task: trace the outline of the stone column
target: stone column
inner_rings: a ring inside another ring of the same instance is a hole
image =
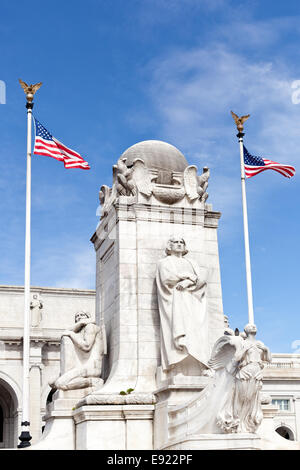
[[[31,341],[30,350],[30,432],[32,437],[31,444],[33,444],[41,438],[42,432],[41,407],[41,388],[42,374],[41,372],[43,367],[42,362],[42,349],[43,343],[39,341]]]
[[[295,440],[299,441],[300,439],[300,395],[296,395],[294,398],[294,403],[295,417],[296,433]]]

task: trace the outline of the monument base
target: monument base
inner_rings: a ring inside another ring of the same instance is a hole
[[[36,444],[25,449],[28,450],[199,450],[300,450],[299,442],[288,441],[277,434],[274,429],[273,418],[277,413],[277,408],[272,405],[262,406],[264,419],[256,434],[246,433],[218,434],[214,433],[171,436],[167,417],[173,407],[168,406],[168,399],[155,404],[155,400],[152,394],[106,395],[97,395],[97,401],[103,404],[84,405],[80,406],[90,389],[64,392],[60,391],[54,395],[55,399],[48,407],[45,418],[46,424],[42,439]],[[170,394],[177,401],[178,397],[176,389],[173,383],[160,392],[164,396]]]
[[[273,418],[278,412],[278,408],[271,404],[268,405],[262,405],[263,416],[263,420],[256,433],[241,433],[217,434],[215,433],[182,435],[179,437],[169,437],[168,441],[159,446],[156,440],[156,448],[162,450],[300,450],[300,443],[286,440],[275,431]],[[165,429],[161,425],[159,438],[161,439],[166,436],[166,431],[170,435],[170,430],[165,424]],[[162,403],[157,405],[157,412],[159,417],[159,408],[161,408],[161,414],[166,415],[166,404]]]
[[[58,390],[53,396],[53,400],[47,407],[47,411],[44,419],[46,423],[41,440],[36,444],[30,447],[29,449],[36,450],[75,450],[75,426],[73,416],[73,411],[77,403],[88,394],[92,392],[93,388],[87,388],[83,389],[66,391]]]
[[[161,366],[157,370],[157,376],[156,376],[158,388],[155,392],[157,403],[155,408],[154,423],[154,445],[156,449],[163,448],[164,445],[172,439],[170,432],[170,420],[169,416],[171,412],[179,406],[184,406],[184,404],[188,403],[199,395],[211,381],[211,377],[199,376],[194,375],[190,376],[181,374],[173,375],[171,371],[167,374],[162,371]]]
[[[153,424],[154,404],[109,405],[98,405],[82,406],[73,413],[76,429],[76,450],[153,450]]]
[[[239,434],[203,434],[187,436],[177,441],[170,441],[167,445],[159,450],[261,450],[260,437],[255,434],[247,433],[241,433]]]

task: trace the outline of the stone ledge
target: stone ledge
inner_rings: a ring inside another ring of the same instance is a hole
[[[50,294],[81,295],[86,295],[95,297],[96,290],[82,289],[70,288],[50,287],[34,286],[30,286],[30,292],[37,292],[43,294]],[[14,293],[18,293],[23,294],[24,292],[24,286],[6,285],[0,285],[0,292]]]
[[[151,405],[135,404],[137,405],[95,405],[83,406],[79,408],[73,412],[73,417],[76,424],[79,424],[85,421],[104,421],[127,420],[145,420],[153,419],[153,417],[155,406]]]
[[[90,405],[94,406],[101,405],[101,406],[106,405],[120,406],[131,405],[153,405],[157,402],[155,396],[151,393],[141,393],[124,395],[116,394],[95,394],[95,393],[86,397],[78,403],[77,408]]]
[[[289,368],[265,368],[263,372],[263,381],[279,381],[277,380],[286,381],[299,381],[300,373],[300,367],[293,367]]]
[[[30,340],[34,342],[38,341],[45,342],[49,342],[60,345],[60,341],[62,333],[62,329],[40,328],[32,328],[30,335]],[[7,327],[1,327],[0,341],[9,343],[12,342],[21,342],[23,337],[24,332],[23,328]]]
[[[261,450],[261,439],[257,434],[245,433],[241,433],[239,434],[203,434],[187,436],[166,443],[160,450]]]

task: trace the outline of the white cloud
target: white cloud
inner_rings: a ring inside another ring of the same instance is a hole
[[[88,243],[81,244],[72,237],[72,243],[65,243],[59,247],[50,244],[43,249],[43,257],[36,256],[33,260],[32,265],[32,284],[44,285],[51,287],[63,287],[85,289],[95,289],[95,271],[96,261],[94,249],[92,245]]]
[[[208,191],[210,195],[208,202],[212,202],[214,210],[220,210],[223,215],[220,222],[220,232],[223,242],[228,242],[235,232],[241,236],[242,218],[239,151],[235,125],[230,114],[231,109],[239,115],[250,113],[251,115],[245,126],[246,135],[245,143],[250,153],[296,166],[296,175],[293,179],[292,184],[297,182],[297,168],[300,162],[299,146],[300,126],[298,126],[300,107],[292,103],[292,82],[300,76],[295,76],[295,69],[284,55],[257,53],[258,45],[262,48],[276,47],[277,39],[288,30],[289,20],[282,18],[266,22],[229,23],[221,29],[215,37],[212,29],[210,42],[191,48],[176,48],[156,58],[148,64],[144,74],[148,78],[146,91],[153,105],[152,122],[152,130],[155,124],[158,136],[178,147],[185,155],[189,162],[197,165],[200,171],[205,164],[211,168],[211,177]],[[273,174],[264,177],[263,184],[247,184],[247,192],[250,212],[260,198],[271,199],[275,185],[287,183],[281,175]],[[140,111],[137,116],[137,120],[143,120]],[[238,44],[241,36],[244,49]],[[244,51],[248,40],[250,50]],[[148,108],[146,117],[148,122],[150,113]],[[225,42],[216,39],[223,38]]]
[[[275,120],[280,134],[291,134],[292,128],[286,121],[286,117],[299,112],[291,102],[291,83],[295,77],[289,75],[288,70],[283,63],[255,62],[226,48],[219,44],[213,44],[204,48],[175,52],[170,56],[151,63],[153,78],[150,92],[154,104],[160,117],[165,133],[172,138],[181,139],[184,146],[192,147],[194,151],[209,140],[209,149],[213,143],[232,136],[235,131],[229,112],[232,108],[238,114],[253,113],[254,122],[251,127],[259,127],[260,136],[265,134],[269,127]]]
[[[58,286],[78,288],[85,289],[95,289],[95,272],[96,260],[95,253],[93,247],[87,247],[79,251],[74,253],[67,258],[66,263],[66,273],[60,273],[56,281],[55,285]]]
[[[230,114],[231,109],[239,115],[250,113],[251,117],[245,125],[246,135],[246,143],[250,145],[249,151],[255,154],[260,153],[275,160],[292,164],[300,161],[298,146],[300,131],[297,123],[300,108],[292,103],[292,90],[291,85],[294,79],[284,62],[255,61],[237,53],[222,45],[214,43],[202,48],[176,51],[169,56],[157,59],[148,66],[153,78],[149,92],[152,100],[162,134],[184,152],[188,159],[201,157],[201,163],[208,164],[217,171],[226,172],[229,177],[233,164],[238,165],[234,151],[236,129]]]
[[[209,36],[211,39],[217,36],[218,40],[224,42],[228,45],[230,44],[233,50],[239,50],[243,47],[250,48],[258,48],[261,50],[273,45],[278,41],[283,45],[282,38],[286,35],[291,38],[291,31],[298,34],[300,30],[300,25],[299,16],[285,16],[263,19],[254,19],[251,10],[245,19],[244,8],[237,15],[231,16],[231,22],[218,25],[218,30],[212,29]],[[276,54],[276,50],[273,50],[272,57]],[[233,13],[234,9],[230,9],[231,13]]]

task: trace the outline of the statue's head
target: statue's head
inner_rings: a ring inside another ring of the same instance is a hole
[[[234,331],[230,328],[229,327],[224,330],[224,335],[232,336],[236,336],[235,335]]]
[[[248,337],[249,334],[255,335],[257,333],[257,329],[256,325],[248,323],[244,328],[244,331]]]
[[[91,317],[89,313],[84,311],[80,311],[75,314],[75,323],[76,323],[84,319],[90,319]]]
[[[183,256],[188,253],[188,250],[186,248],[185,240],[181,237],[172,236],[168,241],[167,246],[165,251],[167,255],[170,255],[175,252],[181,252]]]

